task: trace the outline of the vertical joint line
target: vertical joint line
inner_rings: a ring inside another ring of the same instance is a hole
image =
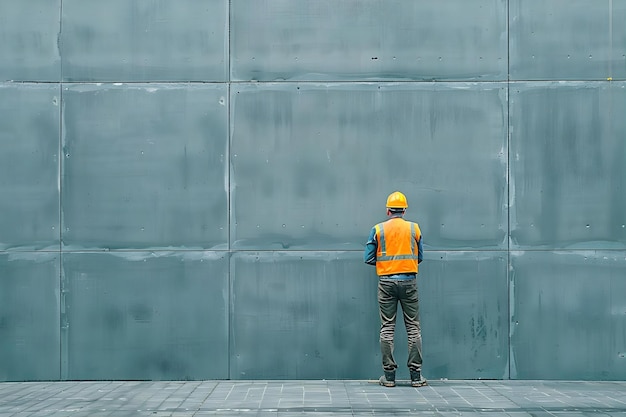
[[[59,1],[59,31],[57,41],[57,45],[60,63],[59,86],[59,111],[58,115],[59,119],[58,140],[58,158],[57,171],[58,179],[57,183],[59,196],[58,199],[58,237],[59,241],[58,245],[59,273],[58,279],[59,293],[59,380],[67,379],[66,370],[66,362],[65,360],[67,347],[65,342],[67,329],[63,326],[66,319],[65,314],[65,286],[63,280],[63,264],[62,241],[62,212],[63,206],[62,202],[63,196],[62,188],[63,172],[63,112],[64,108],[63,87],[63,66],[62,43],[63,15],[63,0]]]
[[[613,55],[613,0],[608,0],[609,11],[608,15],[609,23],[608,21],[609,29],[609,44],[608,75],[609,79],[612,79]]]
[[[228,187],[227,194],[228,210],[227,223],[228,235],[227,246],[228,278],[227,282],[228,288],[228,327],[227,337],[228,341],[227,370],[227,378],[232,380],[231,369],[231,358],[233,349],[232,342],[232,317],[234,313],[232,298],[233,277],[232,276],[232,254],[231,233],[232,213],[231,209],[232,205],[231,180],[232,161],[231,154],[231,85],[231,20],[232,0],[229,0],[227,4],[227,18],[228,30],[226,31],[227,37],[227,96],[227,156],[226,160],[227,166],[227,181]]]
[[[510,111],[511,110],[510,103],[510,90],[511,78],[510,73],[511,69],[510,64],[510,23],[511,19],[510,10],[510,0],[507,0],[506,9],[507,17],[506,22],[507,44],[507,86],[506,91],[507,119],[506,133],[507,155],[507,165],[506,170],[507,182],[507,246],[506,269],[505,275],[507,292],[507,317],[508,327],[507,342],[508,350],[507,354],[508,358],[508,379],[512,379],[511,372],[511,363],[513,359],[511,355],[512,348],[511,343],[511,303],[513,302],[510,289],[511,249],[511,189],[510,185],[511,179],[511,147],[510,126],[511,122]]]

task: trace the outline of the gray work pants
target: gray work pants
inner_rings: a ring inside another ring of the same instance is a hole
[[[393,356],[394,337],[398,302],[401,306],[408,339],[408,358],[407,365],[410,370],[421,371],[422,363],[422,348],[421,331],[419,319],[418,294],[416,279],[402,280],[380,278],[378,285],[378,298],[381,323],[380,334],[380,341],[383,369],[387,371],[392,371],[398,368]]]

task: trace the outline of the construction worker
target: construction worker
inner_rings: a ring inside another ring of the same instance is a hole
[[[421,376],[422,360],[422,347],[416,278],[418,271],[418,265],[423,259],[422,238],[420,229],[417,223],[407,221],[403,218],[408,207],[407,198],[400,192],[396,191],[389,195],[386,202],[388,220],[375,225],[371,231],[364,252],[364,263],[375,265],[378,278],[378,300],[381,323],[380,334],[380,343],[384,375],[380,377],[379,383],[387,388],[396,386],[395,375],[397,366],[393,356],[393,347],[398,301],[401,305],[408,339],[408,365],[412,386],[417,387],[426,385],[426,380]]]

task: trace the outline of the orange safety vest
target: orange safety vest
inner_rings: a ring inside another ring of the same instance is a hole
[[[376,264],[377,275],[381,276],[408,273],[418,273],[418,244],[421,237],[421,232],[417,223],[410,222],[398,217],[390,219],[375,226],[377,243]]]

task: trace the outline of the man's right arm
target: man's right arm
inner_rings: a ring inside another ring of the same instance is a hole
[[[418,245],[418,264],[420,264],[423,260],[423,247],[422,243],[423,237],[421,234],[421,230],[419,229],[419,225],[416,224],[416,226],[419,232],[419,240],[417,241]]]
[[[420,264],[423,260],[423,252],[422,239],[420,235],[420,238],[418,242],[418,264]]]
[[[364,263],[371,265],[375,265],[376,263],[377,242],[376,237],[376,232],[375,228],[372,228],[367,242],[365,247],[364,256]]]

